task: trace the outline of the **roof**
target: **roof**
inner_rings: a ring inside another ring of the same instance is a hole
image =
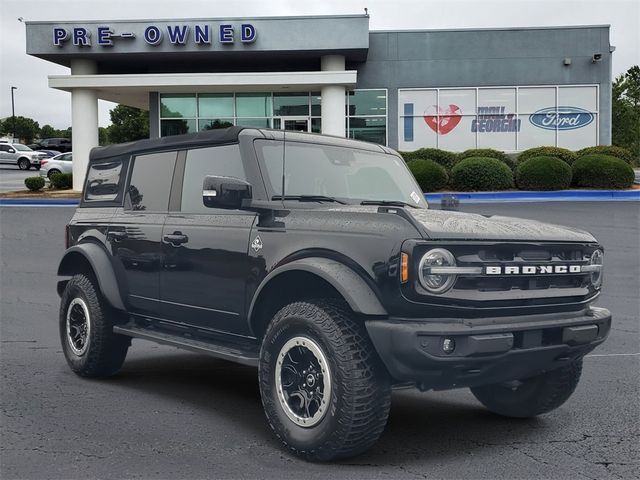
[[[167,149],[178,149],[191,147],[220,145],[238,142],[238,135],[245,127],[234,126],[222,129],[217,129],[196,133],[141,140],[119,144],[93,148],[90,154],[90,161],[142,152]]]

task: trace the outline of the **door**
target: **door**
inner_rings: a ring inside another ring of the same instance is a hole
[[[310,127],[310,122],[308,117],[301,116],[299,117],[274,117],[274,128],[279,129],[293,131],[298,131],[307,132],[311,131],[309,127]]]
[[[122,286],[121,290],[126,292],[128,302],[133,312],[156,317],[162,317],[163,311],[159,296],[159,282],[162,250],[161,243],[162,230],[167,214],[172,181],[177,155],[175,151],[135,156],[130,180],[126,188],[125,207],[117,211],[107,232],[107,240],[110,245]]]
[[[160,291],[165,313],[170,320],[213,331],[229,332],[238,335],[249,335],[244,309],[246,281],[249,274],[249,264],[248,251],[251,228],[256,218],[256,213],[244,211],[208,208],[203,205],[202,196],[203,179],[207,175],[225,176],[246,179],[238,144],[188,150],[184,156],[184,179],[179,202],[167,217],[162,234],[163,268],[160,277]],[[176,172],[181,170],[180,159]]]
[[[8,163],[15,164],[15,149],[11,145],[4,143],[0,143],[0,163],[4,164]]]

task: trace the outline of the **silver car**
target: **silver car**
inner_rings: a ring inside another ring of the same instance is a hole
[[[1,142],[0,145],[0,164],[6,164],[17,165],[22,170],[29,170],[32,166],[37,170],[39,170],[41,166],[41,160],[47,156],[39,151],[34,151],[25,145],[17,143]]]
[[[40,176],[45,177],[50,179],[53,174],[64,173],[72,173],[72,152],[68,152],[57,155],[51,158],[42,160],[41,163],[42,167],[40,170]]]

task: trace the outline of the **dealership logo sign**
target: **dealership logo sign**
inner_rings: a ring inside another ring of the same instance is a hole
[[[432,105],[425,110],[423,118],[426,124],[435,132],[440,135],[445,135],[452,131],[460,122],[462,118],[462,111],[456,104],[451,104],[446,107],[439,107],[435,105]]]
[[[594,114],[584,109],[576,107],[568,107],[562,106],[560,107],[551,107],[540,109],[530,116],[529,120],[534,126],[549,130],[571,130],[581,128],[588,125],[594,121]]]
[[[489,133],[510,132],[520,132],[521,120],[516,118],[516,113],[505,113],[507,107],[503,106],[483,106],[477,108],[477,119],[472,120],[471,128],[471,132]]]

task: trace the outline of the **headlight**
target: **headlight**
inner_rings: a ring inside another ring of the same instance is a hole
[[[447,250],[438,248],[428,251],[422,258],[419,265],[419,276],[420,282],[425,289],[434,294],[440,294],[445,292],[452,287],[456,279],[456,275],[450,273],[438,272],[438,267],[455,267],[456,264],[454,255]]]
[[[602,284],[603,270],[603,250],[595,250],[592,254],[590,260],[590,265],[598,267],[598,268],[591,272],[591,282],[595,288],[599,288]]]

